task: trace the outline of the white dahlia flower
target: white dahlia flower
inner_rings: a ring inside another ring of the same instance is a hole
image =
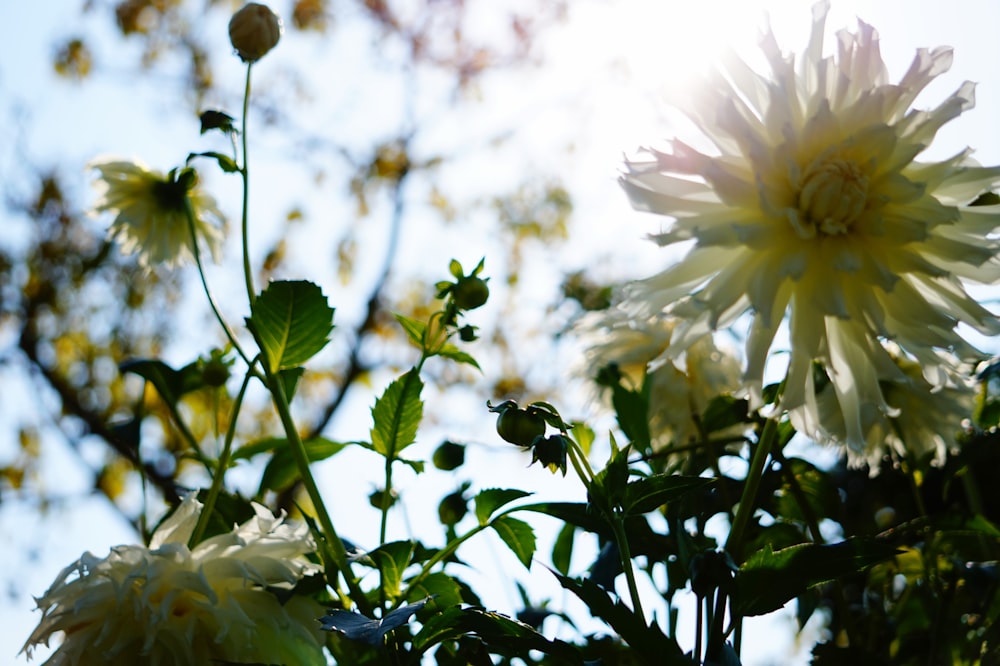
[[[654,448],[658,451],[669,447],[703,443],[698,422],[713,398],[734,393],[740,388],[740,364],[735,355],[718,347],[710,333],[692,341],[681,356],[668,358],[671,335],[677,324],[676,320],[661,314],[643,318],[632,317],[625,310],[615,308],[582,321],[579,330],[589,344],[585,357],[586,372],[592,380],[612,364],[631,386],[640,388],[648,375],[651,383],[649,425]],[[684,456],[671,456],[668,465],[681,461]]]
[[[887,350],[895,366],[895,373],[881,378],[880,385],[887,403],[894,408],[894,413],[886,414],[869,405],[861,405],[860,417],[866,436],[864,450],[847,449],[849,462],[857,466],[868,464],[874,474],[879,469],[882,458],[891,453],[916,463],[943,463],[948,452],[957,448],[957,438],[972,415],[976,398],[976,384],[972,378],[957,376],[943,386],[932,386],[924,377],[920,365],[904,356],[896,345],[888,344]],[[817,398],[820,418],[816,437],[820,442],[838,445],[847,441],[846,427],[832,384],[819,391]]]
[[[1000,181],[1000,168],[977,166],[967,150],[941,162],[917,162],[940,127],[974,105],[973,84],[967,82],[935,109],[911,109],[916,96],[952,63],[951,49],[920,50],[899,83],[890,84],[874,28],[860,21],[857,32],[839,31],[835,56],[822,55],[827,2],[814,6],[811,38],[801,58],[782,54],[770,29],[762,36],[761,47],[771,71],[766,77],[732,57],[680,106],[714,145],[709,155],[675,139],[667,151],[649,150],[650,159],[628,161],[621,181],[635,208],[672,217],[666,230],[652,237],[663,246],[692,239],[695,245],[681,262],[633,286],[629,295],[635,309],[646,313],[667,310],[683,320],[672,336],[671,353],[681,353],[707,331],[731,325],[744,313],[753,313],[747,344],[746,382],[755,405],[760,405],[764,371],[779,327],[787,314],[791,347],[781,408],[795,413],[809,435],[819,434],[820,419],[813,380],[813,362],[821,364],[831,379],[843,421],[846,443],[857,453],[866,449],[863,409],[895,413],[881,388],[879,369],[894,365],[881,341],[891,340],[920,365],[932,387],[944,386],[959,360],[977,355],[955,329],[960,322],[988,335],[1000,332],[997,319],[966,293],[965,281],[992,284],[1000,279],[995,231],[1000,221],[1000,205],[968,206]]]
[[[192,168],[176,169],[167,174],[149,169],[142,163],[122,160],[98,160],[87,165],[100,174],[96,184],[100,197],[93,209],[94,214],[110,212],[116,214],[109,230],[109,236],[120,244],[123,252],[138,255],[139,264],[147,268],[160,264],[171,267],[193,258],[193,240],[187,215],[192,214],[200,248],[208,250],[213,258],[217,259],[223,238],[225,219],[212,197],[197,186],[197,174]]]
[[[209,538],[190,550],[187,543],[195,528],[202,506],[191,494],[155,532],[149,546],[118,546],[104,559],[88,553],[62,571],[47,592],[36,601],[44,616],[24,647],[30,658],[32,648],[62,633],[62,641],[46,663],[55,666],[123,666],[137,664],[183,666],[223,663],[326,664],[318,619],[325,611],[315,600],[290,592],[302,578],[320,570],[303,556],[316,548],[306,525],[276,518],[265,508],[254,504],[256,516],[228,533]]]

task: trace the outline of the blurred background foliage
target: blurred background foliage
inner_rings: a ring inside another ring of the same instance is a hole
[[[309,54],[261,65],[249,120],[256,145],[291,144],[296,154],[274,157],[266,149],[250,156],[254,177],[251,198],[266,199],[269,212],[250,222],[261,243],[255,250],[260,280],[309,272],[334,288],[339,342],[299,388],[298,415],[313,437],[325,431],[354,386],[369,387],[371,374],[393,372],[408,357],[404,338],[391,312],[421,318],[432,307],[430,282],[443,263],[424,262],[410,250],[423,237],[444,255],[469,234],[489,240],[471,245],[473,253],[489,249],[489,266],[503,311],[515,307],[527,291],[548,313],[558,309],[561,295],[524,276],[525,254],[542,246],[552,254],[567,238],[574,202],[556,175],[520,165],[523,180],[484,178],[475,191],[454,191],[452,166],[474,153],[501,152],[515,127],[495,128],[475,145],[446,146],[440,125],[473,115],[483,108],[482,79],[495,72],[515,73],[539,65],[538,37],[566,16],[564,0],[520,2],[299,0],[274,7],[284,18],[283,48],[306,41]],[[208,315],[183,295],[194,285],[185,274],[142,270],[105,240],[104,221],[87,218],[86,173],[39,158],[18,145],[19,178],[6,184],[4,227],[17,229],[16,242],[0,244],[0,354],[7,373],[16,373],[41,396],[40,405],[71,447],[98,440],[106,450],[99,460],[80,458],[93,477],[93,486],[134,522],[141,516],[134,492],[141,470],[147,483],[171,502],[184,487],[196,485],[198,464],[173,426],[170,411],[153,391],[117,370],[129,358],[172,357],[172,350],[194,347],[204,357],[224,339],[198,337]],[[220,63],[234,60],[224,36],[224,23],[239,3],[216,0],[81,1],[72,31],[52,47],[52,70],[78,94],[141,79],[163,82],[163,111],[193,124],[202,110],[216,107],[238,116],[239,80],[221,80]],[[527,354],[502,311],[480,332],[497,355],[484,378],[448,366],[440,385],[477,382],[483,395],[519,396],[533,354],[544,354],[541,335]],[[20,449],[1,463],[0,498],[9,491],[45,494],[58,488],[34,474],[40,447],[36,420],[4,424],[19,433]],[[184,396],[180,406],[199,440],[212,433],[228,406],[219,392],[204,388]],[[264,402],[256,416],[241,419],[239,441],[257,440],[274,427]],[[313,116],[338,117],[338,107],[362,114],[381,104],[396,108],[371,111],[378,119],[366,128]],[[599,290],[579,272],[565,278],[566,291],[581,304]],[[284,160],[297,164],[293,193],[274,174]],[[348,62],[330,63],[336,43],[360,44]],[[88,117],[69,117],[78,131],[87,133]],[[107,107],[114,116],[141,110]],[[221,182],[202,162],[203,178]],[[198,149],[198,136],[191,134],[190,150]],[[227,311],[239,318],[238,301]],[[281,499],[289,509],[294,492]],[[528,326],[551,326],[539,318]]]

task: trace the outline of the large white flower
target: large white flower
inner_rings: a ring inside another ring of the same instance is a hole
[[[719,348],[710,332],[693,341],[679,358],[667,358],[671,335],[677,324],[675,319],[661,314],[637,319],[618,307],[580,321],[579,330],[589,344],[585,357],[586,373],[593,379],[611,365],[634,387],[640,387],[648,376],[650,380],[650,406],[649,423],[654,449],[658,451],[675,446],[686,450],[689,444],[704,444],[698,422],[713,398],[734,393],[740,388],[740,364],[735,355]],[[666,463],[668,467],[684,462],[685,456],[670,456]]]
[[[290,590],[298,581],[320,569],[302,556],[316,548],[306,525],[275,518],[268,510],[255,504],[256,516],[232,531],[204,540],[192,550],[186,545],[195,528],[202,506],[191,494],[155,532],[149,546],[118,546],[104,559],[87,553],[60,573],[48,591],[36,601],[44,616],[24,647],[30,657],[33,646],[47,644],[56,633],[63,633],[63,641],[45,664],[130,666],[138,663],[167,666],[222,663],[326,664],[318,618],[324,613],[321,604],[297,594],[281,601],[274,590]]]
[[[100,174],[95,184],[100,196],[93,209],[94,214],[111,211],[115,216],[109,230],[110,237],[120,243],[124,252],[138,255],[139,263],[145,267],[161,264],[170,267],[193,258],[193,242],[188,218],[189,212],[194,216],[195,231],[200,245],[217,259],[222,241],[225,218],[210,195],[197,186],[197,175],[192,168],[176,169],[166,174],[148,168],[140,162],[120,160],[97,160],[88,165]]]
[[[788,313],[791,351],[781,408],[800,411],[799,420],[814,435],[819,427],[812,364],[818,361],[830,376],[843,417],[847,443],[857,451],[864,451],[863,406],[894,414],[878,381],[896,370],[881,341],[893,340],[920,365],[932,386],[944,385],[955,358],[976,355],[955,329],[960,322],[986,334],[1000,331],[996,318],[968,295],[963,280],[994,284],[1000,277],[994,231],[1000,222],[1000,206],[968,206],[1000,180],[1000,169],[977,166],[966,150],[943,162],[923,163],[915,159],[930,143],[940,127],[973,106],[973,84],[967,82],[936,108],[926,111],[910,109],[919,92],[952,64],[951,49],[919,50],[911,66],[897,85],[889,82],[874,29],[861,21],[857,32],[839,31],[836,56],[822,56],[827,2],[814,6],[811,38],[800,60],[782,54],[769,29],[760,42],[771,72],[764,77],[733,56],[680,106],[715,146],[710,155],[676,139],[668,151],[648,150],[652,158],[628,162],[621,181],[636,208],[673,217],[672,225],[653,238],[662,245],[691,240],[696,242],[684,260],[633,287],[630,297],[644,311],[670,310],[687,321],[676,330],[670,347],[678,354],[707,330],[727,326],[748,311],[752,313],[746,379],[756,405],[760,403],[764,369],[780,324]]]

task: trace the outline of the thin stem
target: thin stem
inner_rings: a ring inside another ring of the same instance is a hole
[[[253,368],[253,364],[242,348],[218,307],[208,285],[201,256],[195,220],[195,213],[189,199],[186,203],[185,210],[191,236],[191,247],[202,287],[213,314],[223,330],[230,343],[249,368]]]
[[[757,497],[764,470],[777,436],[777,428],[778,424],[776,418],[767,418],[761,437],[752,457],[741,497],[726,544],[726,549],[737,564],[742,563],[742,556],[743,542],[749,522],[755,510]]]
[[[624,517],[617,514],[611,519],[612,527],[619,550],[621,561],[626,578],[634,612],[639,618],[645,618],[632,564],[630,548],[624,526]]]
[[[247,294],[250,305],[253,306],[255,299],[255,290],[253,282],[253,276],[249,253],[248,227],[249,211],[248,197],[249,193],[249,175],[247,125],[251,87],[251,80],[252,62],[248,62],[247,65],[242,114],[242,151],[243,163],[240,171],[243,184],[241,233],[242,240],[243,265]]]
[[[593,471],[578,444],[571,438],[567,437],[565,438],[569,443],[568,452],[570,460],[577,474],[584,486],[588,491],[593,481],[594,475]]]
[[[335,564],[344,578],[351,593],[351,597],[363,613],[370,614],[370,606],[351,569],[343,543],[339,537],[324,503],[311,471],[307,452],[290,413],[290,408],[281,379],[265,368],[267,385],[286,434],[288,445],[305,489],[316,512],[319,523]]]
[[[189,541],[189,546],[193,547],[201,541],[218,496],[223,486],[225,473],[229,465],[232,446],[235,435],[237,419],[246,391],[253,374],[248,371],[245,376],[232,408],[223,448],[219,458],[216,472],[214,476],[194,531]]]
[[[451,555],[466,541],[472,537],[490,527],[490,523],[484,525],[480,525],[474,528],[464,535],[453,540],[427,560],[420,572],[409,581],[406,589],[400,597],[402,599],[408,598],[410,591],[422,583],[425,578],[429,575],[434,566],[441,562]],[[507,515],[508,511],[499,515]]]

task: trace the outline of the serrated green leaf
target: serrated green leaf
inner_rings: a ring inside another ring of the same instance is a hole
[[[493,520],[490,525],[526,568],[530,568],[531,561],[536,548],[536,540],[533,530],[526,522],[507,516],[502,516]]]
[[[482,370],[474,357],[455,346],[449,343],[444,345],[437,353],[438,355],[460,363],[471,365],[478,370]]]
[[[564,575],[568,575],[570,567],[576,531],[576,527],[574,525],[567,523],[560,530],[553,545],[552,556],[552,561],[553,565],[558,572]]]
[[[333,327],[334,310],[329,305],[319,286],[307,281],[274,281],[254,301],[251,317],[246,320],[263,352],[269,371],[274,374],[283,369],[302,365],[323,348]]]
[[[858,538],[830,545],[802,544],[774,551],[768,546],[753,554],[736,574],[732,599],[734,613],[744,616],[762,615],[778,609],[813,586],[830,581],[841,576],[861,571],[871,566],[892,558],[897,552],[893,546],[881,541]]]
[[[622,505],[626,514],[631,515],[641,514],[652,511],[693,491],[702,489],[714,483],[715,479],[700,477],[660,474],[638,479],[630,482],[626,485]]]
[[[509,503],[530,495],[533,493],[515,489],[501,489],[493,488],[482,490],[475,498],[475,513],[481,526],[485,526],[495,511]]]
[[[512,657],[522,656],[531,651],[537,651],[553,657],[554,663],[567,664],[582,664],[582,657],[576,648],[559,640],[549,640],[526,624],[498,613],[484,611],[476,608],[464,608],[453,606],[429,618],[412,640],[413,651],[418,655],[442,643],[458,639],[466,635],[474,635],[481,639],[490,653]]]
[[[620,601],[616,601],[603,589],[591,581],[583,579],[572,579],[555,573],[560,584],[566,589],[572,592],[584,602],[592,615],[604,621],[625,641],[632,647],[638,657],[643,657],[642,663],[668,666],[693,665],[693,661],[685,657],[675,640],[665,635],[655,623],[649,624]]]
[[[381,575],[381,588],[387,599],[393,601],[399,596],[403,573],[406,568],[410,563],[415,547],[415,543],[411,541],[398,541],[382,545],[368,554],[375,563]]]
[[[161,397],[166,403],[175,406],[182,396],[187,393],[203,387],[204,383],[201,371],[197,363],[191,363],[178,370],[174,369],[161,361],[154,359],[134,359],[123,362],[120,366],[121,372],[134,374],[147,380],[154,386]]]
[[[407,334],[412,343],[419,349],[423,349],[424,343],[424,336],[426,329],[426,324],[422,322],[409,318],[399,314],[394,314],[394,316]]]
[[[293,399],[298,382],[303,375],[305,369],[300,366],[297,367],[287,368],[279,372],[278,376],[281,382],[286,398],[289,402]]]
[[[629,446],[616,451],[612,441],[613,449],[612,457],[605,468],[596,473],[589,491],[591,503],[604,515],[611,516],[616,507],[620,507],[624,500],[629,473],[627,456],[629,452]]]
[[[443,572],[435,572],[424,577],[418,584],[407,589],[407,602],[427,598],[431,598],[427,605],[428,610],[438,612],[453,606],[457,606],[463,603],[460,585],[455,579]]]
[[[419,396],[424,386],[415,367],[392,382],[375,404],[372,410],[374,425],[371,431],[372,444],[376,452],[393,459],[407,447],[414,443],[423,412],[423,403]]]
[[[267,490],[280,491],[292,485],[298,479],[298,468],[285,440],[276,440],[277,442],[273,447],[275,452],[271,460],[265,468],[258,493],[262,494]],[[310,463],[331,457],[347,446],[347,442],[338,442],[320,437],[303,442]],[[246,446],[237,451],[238,456]]]

